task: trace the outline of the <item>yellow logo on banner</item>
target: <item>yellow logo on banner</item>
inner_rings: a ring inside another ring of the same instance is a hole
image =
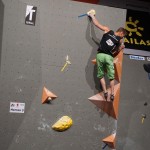
[[[138,45],[141,45],[150,46],[150,40],[148,40],[144,41],[142,38],[142,31],[144,31],[144,29],[145,28],[141,27],[138,26],[139,20],[135,20],[133,23],[132,17],[129,17],[129,21],[126,21],[126,29],[129,33],[129,37],[131,38],[125,38],[124,42],[127,43]],[[138,36],[138,39],[136,38],[134,38],[135,37]],[[141,38],[140,40],[139,38],[140,36]],[[133,38],[132,37],[130,36],[133,36]]]
[[[133,17],[129,17],[129,21],[126,21],[126,28],[129,32],[129,36],[131,36],[133,31],[134,33],[135,31],[136,35],[141,36],[143,35],[139,32],[139,30],[142,31],[145,29],[141,27],[138,27],[137,25],[139,22],[139,20],[134,21],[133,23],[132,18]],[[130,28],[130,26],[131,26],[131,27]]]

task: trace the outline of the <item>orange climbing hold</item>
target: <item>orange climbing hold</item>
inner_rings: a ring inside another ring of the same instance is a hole
[[[122,66],[123,56],[123,51],[120,51],[118,55],[115,57],[114,61],[115,75],[115,79],[119,82],[121,82]]]
[[[113,102],[111,101],[110,100],[110,87],[108,90],[108,96],[107,101],[104,97],[104,96],[103,92],[101,92],[89,98],[88,99],[99,108],[110,116],[114,118],[115,119],[119,118],[118,117],[118,107],[119,103],[120,89],[120,85],[119,83],[115,85],[114,90],[114,95],[115,97]]]
[[[92,62],[94,64],[96,64],[96,59],[93,59]]]
[[[46,88],[45,86],[43,89],[42,100],[42,104],[48,102],[49,100],[53,100],[53,99],[57,98],[57,96]]]
[[[102,140],[105,144],[107,144],[110,148],[115,149],[115,145],[116,137],[116,133],[115,133],[111,135]]]

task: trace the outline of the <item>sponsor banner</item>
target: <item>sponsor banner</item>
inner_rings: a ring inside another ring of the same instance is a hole
[[[124,43],[126,48],[133,49],[141,50],[150,52],[150,35],[149,37],[150,29],[150,22],[148,22],[148,18],[150,18],[150,14],[149,12],[145,12],[133,10],[128,9],[127,11],[126,22],[126,27],[125,27],[128,32],[128,34],[124,39]]]
[[[35,25],[36,17],[37,7],[29,5],[27,5],[26,10],[25,20],[25,24],[30,25],[36,26]]]
[[[24,103],[10,102],[10,112],[13,113],[24,113],[25,107],[25,103]]]
[[[130,59],[139,60],[145,60],[145,57],[132,55],[129,55]]]

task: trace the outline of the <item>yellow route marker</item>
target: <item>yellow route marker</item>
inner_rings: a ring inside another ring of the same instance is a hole
[[[67,54],[66,58],[66,62],[61,70],[61,72],[65,70],[64,69],[66,68],[66,66],[71,64],[71,62],[69,60],[69,56]]]
[[[65,67],[66,69],[67,63],[67,61],[61,70],[62,71],[64,71]]]
[[[142,114],[142,125],[144,122],[145,117],[146,119],[146,114]]]

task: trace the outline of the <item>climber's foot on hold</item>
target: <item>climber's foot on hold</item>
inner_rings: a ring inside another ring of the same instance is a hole
[[[108,92],[104,92],[104,97],[107,102]]]
[[[110,97],[110,99],[113,103],[114,99],[114,94],[111,94]]]

